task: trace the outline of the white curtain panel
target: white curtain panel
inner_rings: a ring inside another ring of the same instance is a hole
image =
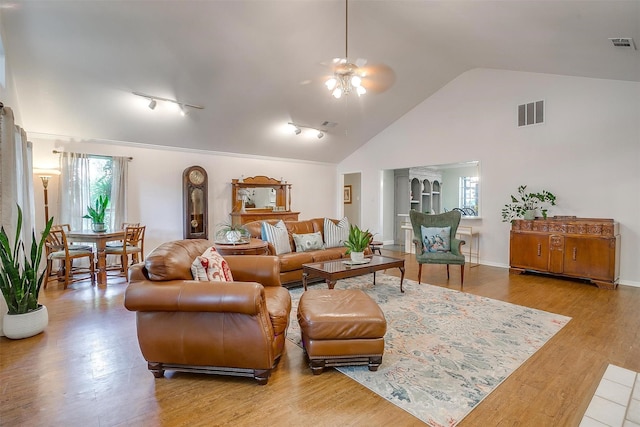
[[[110,199],[111,209],[111,222],[108,227],[112,230],[120,229],[122,225],[127,219],[127,207],[126,203],[127,199],[127,187],[128,169],[129,157],[112,157],[112,182]]]
[[[61,170],[58,201],[59,199],[57,219],[53,221],[57,224],[69,224],[72,230],[80,230],[90,228],[90,220],[81,218],[87,213],[87,206],[91,205],[90,194],[89,163],[89,159],[87,155],[82,153],[68,153],[64,152],[60,154],[60,170]]]
[[[15,230],[17,223],[18,204],[23,212],[21,237],[27,251],[30,249],[34,230],[36,234],[36,239],[39,234],[35,229],[35,209],[33,184],[32,147],[23,129],[15,125],[13,111],[7,107],[0,107],[0,210],[0,221],[12,243],[15,238]],[[7,310],[5,299],[0,297],[0,336],[4,336],[2,318]]]

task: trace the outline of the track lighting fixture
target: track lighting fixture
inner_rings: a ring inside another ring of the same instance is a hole
[[[319,139],[323,138],[325,134],[327,131],[322,129],[318,129],[310,126],[297,124],[295,123],[289,122],[288,124],[288,128],[289,132],[298,135],[302,132],[301,128],[308,129],[315,132],[316,137]]]
[[[154,110],[158,104],[158,101],[173,104],[178,107],[178,110],[182,116],[186,115],[187,111],[186,107],[194,109],[204,109],[205,107],[197,105],[187,103],[172,99],[150,95],[134,91],[133,94],[140,97],[148,99],[150,101],[148,107],[152,110]]]

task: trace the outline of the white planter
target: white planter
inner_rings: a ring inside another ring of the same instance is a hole
[[[531,220],[535,219],[535,210],[526,210],[525,215],[524,213],[523,219],[527,220]]]
[[[233,243],[239,242],[242,236],[241,232],[236,230],[229,230],[231,231],[227,231],[226,236],[227,241]]]
[[[364,252],[351,252],[350,254],[352,263],[353,262],[360,262],[364,261]]]
[[[39,309],[25,314],[5,314],[3,318],[3,331],[7,338],[18,339],[30,337],[41,333],[46,327],[48,323],[48,312],[46,306],[41,305]]]

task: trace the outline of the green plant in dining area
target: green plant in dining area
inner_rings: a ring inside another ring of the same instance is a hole
[[[503,222],[510,222],[516,219],[534,219],[536,210],[540,210],[543,218],[547,219],[548,206],[556,206],[556,196],[550,192],[546,190],[536,193],[526,191],[527,185],[519,185],[517,195],[511,195],[511,203],[505,204],[501,212]]]
[[[87,214],[82,217],[86,219],[91,219],[92,223],[92,229],[97,232],[106,230],[105,222],[106,210],[109,203],[109,198],[105,195],[99,195],[95,201],[94,206],[87,206]]]

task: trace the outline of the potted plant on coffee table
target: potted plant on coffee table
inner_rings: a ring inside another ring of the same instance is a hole
[[[505,204],[501,212],[503,222],[510,222],[516,219],[535,219],[535,210],[539,209],[546,220],[547,216],[547,210],[548,206],[556,206],[556,196],[546,190],[536,193],[530,193],[526,192],[526,185],[522,185],[518,187],[518,192],[517,196],[511,195],[511,203]]]
[[[372,236],[369,230],[361,230],[357,225],[350,225],[350,228],[348,237],[344,244],[348,248],[346,254],[350,254],[352,262],[357,263],[364,262],[364,251],[369,245]]]
[[[100,195],[95,201],[95,207],[89,206],[87,208],[88,213],[82,217],[86,219],[91,219],[92,223],[92,230],[95,232],[102,232],[106,231],[105,218],[107,206],[109,202],[108,196],[104,195]]]
[[[3,332],[9,338],[16,339],[29,337],[42,332],[48,323],[48,313],[46,307],[38,303],[38,299],[40,288],[47,271],[38,272],[44,246],[53,222],[53,218],[49,219],[39,241],[36,240],[35,231],[32,232],[32,238],[31,247],[28,254],[20,237],[22,222],[22,210],[18,205],[18,218],[14,242],[12,247],[4,226],[0,230],[0,288],[7,304],[8,312],[3,314]]]

